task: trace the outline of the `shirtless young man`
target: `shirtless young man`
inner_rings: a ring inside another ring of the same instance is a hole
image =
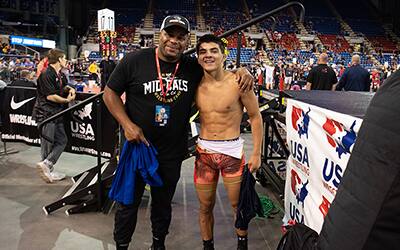
[[[259,111],[257,98],[252,90],[245,93],[240,92],[233,73],[224,70],[223,65],[226,58],[224,53],[225,46],[221,39],[213,35],[205,35],[199,39],[197,46],[198,62],[203,67],[204,75],[197,91],[196,103],[200,113],[200,121],[201,127],[198,141],[194,175],[195,186],[200,204],[199,215],[199,220],[204,249],[209,250],[214,249],[213,240],[213,209],[215,202],[217,184],[220,171],[222,176],[227,194],[235,215],[239,198],[241,177],[245,164],[243,148],[243,141],[240,137],[240,126],[244,106],[250,118],[253,141],[253,151],[248,163],[250,171],[254,173],[260,166],[260,161],[262,134],[262,118]],[[247,249],[247,231],[236,229],[238,237],[238,250]]]

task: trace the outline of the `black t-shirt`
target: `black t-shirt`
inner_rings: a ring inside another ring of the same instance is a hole
[[[287,68],[285,71],[285,76],[288,77],[293,77],[293,69],[291,68]]]
[[[194,101],[195,92],[203,75],[203,71],[196,59],[186,56],[182,56],[179,68],[173,82],[171,88],[166,95],[166,103],[162,103],[162,94],[157,73],[157,69],[155,59],[155,49],[144,49],[139,51],[127,54],[116,67],[109,79],[107,86],[119,94],[126,92],[126,101],[125,106],[129,117],[135,124],[142,128],[145,136],[157,149],[159,161],[182,160],[187,151],[189,117],[191,106]],[[168,105],[170,109],[168,124],[164,127],[157,126],[155,113],[156,105]],[[169,77],[175,71],[176,63],[171,63],[165,62],[160,59],[160,66],[163,79],[164,87],[169,83]]]
[[[331,90],[333,85],[337,83],[337,78],[335,73],[332,68],[328,66],[325,64],[320,64],[311,69],[307,78],[307,82],[313,83],[311,85],[311,90]]]
[[[65,98],[69,93],[64,92],[64,88],[67,84],[66,79],[62,74],[58,75],[53,67],[49,66],[39,77],[37,81],[37,95],[38,97],[34,106],[33,115],[37,122],[40,122],[57,113],[63,110],[64,104],[54,102],[47,100],[47,96],[56,94]],[[59,119],[56,121],[61,122],[63,119]]]
[[[115,64],[114,61],[108,60],[110,61],[103,60],[102,62],[101,60],[100,66],[99,66],[101,70],[102,74],[106,75],[110,75],[114,69],[115,68]]]

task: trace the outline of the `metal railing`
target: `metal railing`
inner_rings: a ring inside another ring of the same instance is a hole
[[[101,105],[103,92],[101,92],[84,100],[79,103],[68,108],[48,118],[41,122],[38,126],[40,137],[50,142],[54,141],[50,138],[49,138],[43,134],[43,127],[44,125],[53,121],[61,117],[70,112],[78,109],[89,103],[96,102],[96,129],[97,133],[95,137],[96,146],[97,152],[97,184],[98,198],[97,202],[99,211],[102,209],[103,203],[103,194],[101,172],[101,165],[102,167],[101,158],[102,133],[101,114]]]

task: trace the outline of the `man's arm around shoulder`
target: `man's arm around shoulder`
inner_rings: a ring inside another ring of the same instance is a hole
[[[253,143],[253,149],[252,154],[249,160],[248,165],[251,172],[255,171],[260,167],[261,163],[261,148],[263,131],[262,130],[263,127],[261,114],[259,110],[258,100],[253,91],[249,91],[240,94],[241,101],[245,107],[249,116],[251,127]]]

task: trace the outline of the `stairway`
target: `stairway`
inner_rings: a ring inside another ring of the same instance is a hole
[[[140,42],[140,31],[141,30],[137,29],[134,35],[133,43],[135,44],[139,44]]]
[[[395,42],[396,42],[397,45],[400,45],[400,38],[394,33],[392,29],[391,24],[386,24],[382,26],[384,29],[386,34],[389,35],[390,38]]]
[[[153,28],[153,14],[149,13],[147,14],[146,15],[144,19],[144,24],[143,28],[146,30],[152,30]]]
[[[156,30],[154,34],[154,38],[153,41],[155,46],[158,46],[159,44],[160,31],[158,30]]]
[[[196,17],[197,25],[197,30],[199,31],[204,32],[206,31],[206,27],[204,17],[201,15],[199,13]]]
[[[300,32],[300,35],[307,36],[305,35],[309,35],[308,31],[306,29],[303,24],[303,23],[300,22],[296,20],[294,20],[295,24],[297,28]]]
[[[200,0],[196,1],[197,5],[196,4],[197,13],[196,17],[197,25],[197,30],[203,32],[205,32],[207,29],[207,27],[205,23],[203,12],[202,6],[202,2],[203,1]]]
[[[190,41],[188,47],[190,48],[194,48],[196,46],[197,42],[197,38],[196,33],[192,31],[190,34]]]
[[[319,47],[317,46],[319,45],[323,48],[325,48],[322,42],[317,35],[316,37],[315,35],[314,42],[315,45],[317,49]],[[318,57],[319,55],[319,51],[317,50],[316,51],[315,55]]]
[[[272,43],[273,42],[270,42],[266,34],[264,34],[263,39],[264,44],[266,45],[266,49],[269,50],[270,50],[274,49],[274,47]]]
[[[300,34],[296,34],[296,36],[298,39],[300,43],[300,49],[303,50],[307,50],[307,45],[299,38],[302,36],[306,36],[310,35],[309,33],[302,22],[299,22],[299,21],[295,19],[294,21],[297,28],[300,32]]]

